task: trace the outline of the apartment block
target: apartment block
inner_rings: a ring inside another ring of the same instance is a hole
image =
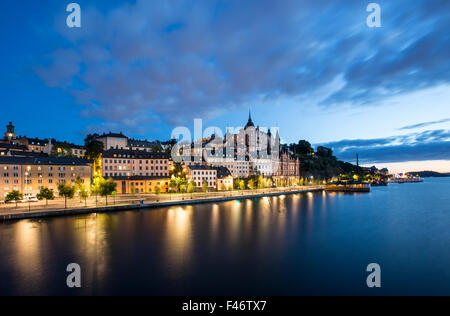
[[[197,164],[199,165],[192,165],[187,167],[187,180],[195,182],[198,189],[202,188],[203,182],[207,182],[209,189],[217,190],[217,169],[213,167]]]
[[[173,166],[170,155],[163,153],[154,153],[138,150],[115,149],[111,149],[102,153],[102,172],[104,177],[126,177],[135,176],[158,177],[169,177]]]
[[[92,172],[92,162],[88,160],[76,158],[33,157],[16,157],[0,156],[0,199],[2,199],[11,191],[16,190],[22,193],[25,198],[30,197],[35,197],[40,191],[41,187],[47,187],[56,191],[57,187],[60,183],[74,183],[79,178],[83,181],[88,188],[91,184]]]
[[[132,176],[128,177],[124,176],[111,177],[117,185],[117,189],[116,190],[117,194],[133,194],[156,193],[157,187],[163,193],[168,193],[169,189],[170,177],[158,177],[136,176]]]

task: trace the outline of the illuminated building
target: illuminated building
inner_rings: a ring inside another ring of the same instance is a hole
[[[6,194],[14,190],[19,191],[25,197],[35,197],[42,187],[56,190],[59,184],[68,182],[74,184],[78,177],[88,187],[90,186],[92,174],[92,162],[88,160],[77,158],[34,157],[16,157],[0,156],[0,199],[4,198]]]
[[[137,176],[156,177],[169,177],[172,165],[172,162],[169,155],[165,153],[153,153],[139,150],[111,149],[102,153],[102,172],[104,177]]]

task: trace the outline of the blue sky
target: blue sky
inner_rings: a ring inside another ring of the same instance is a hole
[[[67,1],[1,1],[0,28],[2,39],[0,84],[3,125],[13,120],[20,135],[54,137],[80,143],[87,132],[121,131],[136,138],[167,139],[174,126],[193,126],[193,118],[202,118],[205,126],[232,127],[244,125],[251,108],[256,125],[279,128],[284,142],[293,142],[303,139],[332,147],[341,159],[352,161],[358,151],[363,163],[402,169],[429,168],[450,172],[450,2],[445,0],[379,1],[382,11],[382,28],[369,28],[366,24],[368,1],[238,0],[170,1],[78,1],[82,10],[82,29],[70,29],[65,25]]]

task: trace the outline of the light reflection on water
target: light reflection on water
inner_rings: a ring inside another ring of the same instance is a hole
[[[192,220],[193,206],[188,206],[184,208],[179,207],[177,208],[172,208],[168,210],[166,221],[166,243],[164,247],[166,251],[165,261],[167,268],[167,275],[173,278],[179,278],[190,267],[192,252]]]
[[[389,281],[383,293],[427,293],[450,294],[449,250],[450,232],[445,224],[450,222],[449,181],[435,180],[423,184],[373,189],[371,194],[351,195],[331,193],[312,193],[169,208],[136,212],[127,212],[18,222],[0,225],[0,294],[105,294],[254,295],[341,294],[370,294],[365,287],[365,266],[374,261],[380,263],[384,269],[384,279]],[[83,273],[83,289],[73,291],[65,287],[66,265],[73,262],[80,263]]]

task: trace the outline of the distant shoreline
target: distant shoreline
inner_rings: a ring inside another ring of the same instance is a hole
[[[416,176],[418,176],[422,178],[437,178],[450,177],[450,173],[443,173],[432,171],[420,171],[418,172],[408,172],[407,175]]]

